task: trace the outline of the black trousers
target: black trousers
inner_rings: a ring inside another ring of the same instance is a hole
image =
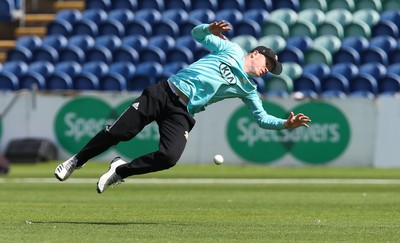
[[[194,118],[189,115],[185,106],[179,101],[179,97],[171,90],[167,81],[163,81],[147,88],[143,92],[124,112],[114,123],[98,133],[77,153],[78,166],[82,165],[92,158],[107,150],[121,141],[127,141],[133,138],[147,125],[153,121],[157,122],[159,129],[160,138],[159,145],[159,150],[134,159],[130,163],[118,167],[116,173],[123,178],[133,175],[142,174],[168,169],[176,164],[183,152],[187,142],[188,134],[195,124]]]

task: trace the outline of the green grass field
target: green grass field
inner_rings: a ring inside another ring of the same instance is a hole
[[[170,170],[136,177],[137,181],[132,177],[124,184],[109,189],[102,194],[96,193],[96,179],[109,168],[107,163],[90,163],[73,175],[70,181],[60,182],[52,178],[56,162],[31,165],[15,164],[8,175],[0,177],[0,242],[264,242],[398,242],[400,235],[400,169],[344,168],[280,168],[253,166],[178,165]],[[251,179],[245,183],[193,183],[195,178],[240,179]],[[180,182],[174,180],[151,182],[146,182],[149,178],[168,179],[180,178]],[[291,181],[268,180],[252,181],[256,179],[299,179]],[[314,178],[323,179],[318,182],[308,180]],[[27,178],[37,178],[28,183]],[[76,178],[88,178],[78,182]],[[372,179],[363,181],[348,179]],[[185,183],[184,177],[192,179]],[[40,178],[51,178],[43,181]]]

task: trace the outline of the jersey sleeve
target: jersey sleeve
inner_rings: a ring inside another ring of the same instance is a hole
[[[250,111],[260,127],[265,129],[278,130],[283,129],[285,128],[284,124],[286,121],[286,119],[281,119],[267,113],[262,104],[261,100],[258,96],[257,92],[254,92],[243,98],[242,99]]]
[[[191,33],[193,38],[207,48],[213,52],[218,52],[225,49],[229,44],[229,41],[223,39],[217,36],[211,34],[211,33],[208,28],[210,24],[200,24],[192,29]]]

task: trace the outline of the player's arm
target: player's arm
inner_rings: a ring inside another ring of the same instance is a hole
[[[225,40],[227,40],[226,36],[223,35],[222,32],[230,30],[229,24],[223,21],[218,21],[220,22],[214,22],[210,24],[201,24],[193,28],[191,32],[192,36],[195,40],[203,45],[207,48],[214,52],[222,50],[227,44]]]
[[[296,128],[301,126],[308,127],[310,126],[306,123],[311,122],[308,116],[303,115],[305,114],[300,113],[295,116],[292,111],[287,119],[281,119],[267,113],[262,105],[262,102],[258,96],[257,92],[250,94],[245,98],[242,99],[246,105],[253,115],[258,124],[261,128],[277,130],[287,128]]]

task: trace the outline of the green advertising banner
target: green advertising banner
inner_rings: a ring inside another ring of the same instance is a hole
[[[228,121],[226,133],[227,139],[233,151],[247,161],[261,164],[265,164],[273,162],[279,159],[288,153],[300,160],[309,164],[325,164],[335,159],[343,153],[349,143],[351,133],[349,124],[344,114],[336,107],[327,103],[321,102],[307,102],[293,108],[294,113],[296,114],[301,112],[308,115],[312,120],[309,128],[302,127],[295,129],[273,130],[267,130],[260,128],[245,106],[241,107],[234,112]],[[288,113],[285,109],[274,103],[264,101],[263,106],[268,107],[268,111],[278,117],[287,117]]]
[[[121,104],[114,110],[108,103],[99,98],[91,97],[80,97],[69,101],[61,107],[56,116],[54,125],[56,137],[59,143],[65,150],[71,154],[75,154],[94,136],[108,125],[111,125],[127,108],[131,103],[131,99]],[[158,127],[155,122],[144,128],[135,138],[130,141],[124,142],[120,142],[115,148],[122,156],[126,156],[130,158],[134,158],[152,151],[157,150],[159,136],[158,131]]]

